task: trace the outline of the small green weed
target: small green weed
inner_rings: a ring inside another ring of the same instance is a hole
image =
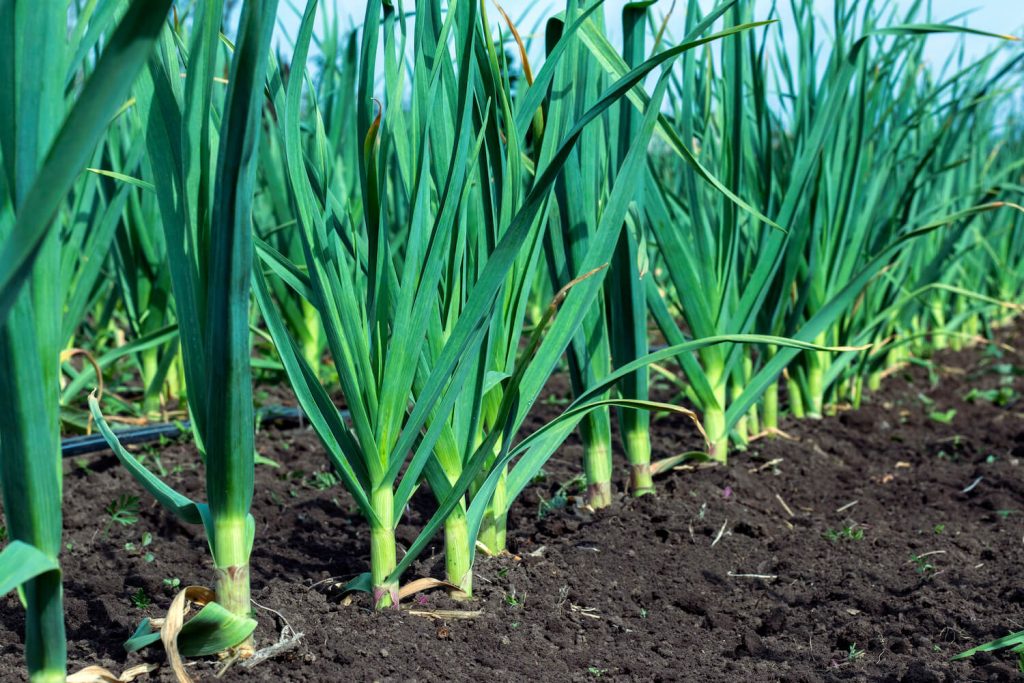
[[[110,503],[104,509],[108,517],[108,520],[104,528],[104,535],[108,534],[112,525],[129,526],[136,524],[139,520],[140,504],[139,497],[125,494],[120,496]]]
[[[141,587],[130,596],[131,603],[136,609],[144,610],[148,608],[153,604],[151,599]]]
[[[830,528],[823,534],[823,537],[831,542],[836,542],[845,539],[845,540],[858,541],[863,540],[864,536],[864,529],[853,525],[848,525],[838,530]]]
[[[138,545],[130,541],[125,543],[124,548],[126,552],[133,553],[137,551],[141,552],[143,560],[148,563],[153,562],[155,558],[152,552],[146,549],[152,544],[153,538],[151,533],[147,531],[142,533],[140,540]]]
[[[963,397],[966,402],[974,402],[980,400],[987,401],[999,407],[1004,407],[1015,401],[1019,398],[1019,394],[1010,386],[1003,386],[997,389],[986,390],[972,389]]]
[[[935,570],[934,565],[927,561],[926,557],[917,555],[911,555],[910,560],[915,566],[915,571],[920,574],[926,575]]]
[[[516,590],[513,586],[510,591],[504,594],[504,600],[507,606],[514,608],[523,606],[525,600],[525,595],[521,595],[517,594]]]
[[[310,485],[317,490],[322,491],[329,489],[337,485],[339,481],[337,477],[334,473],[326,471],[315,472],[310,482]]]

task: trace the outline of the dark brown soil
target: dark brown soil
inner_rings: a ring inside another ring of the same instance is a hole
[[[345,493],[315,478],[327,466],[316,437],[308,430],[263,428],[258,450],[282,467],[258,466],[253,586],[260,624],[257,647],[275,642],[285,622],[305,636],[299,649],[249,670],[233,665],[222,680],[311,681],[388,681],[501,680],[511,675],[535,680],[794,681],[866,680],[915,682],[1017,680],[1013,656],[1002,653],[951,664],[953,653],[1024,627],[1024,587],[1020,580],[1024,510],[1024,401],[997,406],[986,400],[964,401],[970,389],[997,389],[1003,381],[1024,394],[1024,355],[990,346],[938,355],[931,368],[916,365],[894,374],[863,408],[819,421],[786,422],[788,438],[760,439],[725,467],[674,471],[658,480],[658,497],[616,499],[611,508],[594,515],[569,504],[538,514],[559,487],[578,473],[579,444],[567,444],[547,469],[547,480],[526,491],[509,520],[512,556],[478,561],[475,602],[456,604],[439,592],[413,599],[417,610],[470,609],[482,612],[475,619],[433,619],[404,612],[373,613],[365,596],[345,606],[330,585],[367,569],[368,532]],[[68,465],[65,483],[67,625],[72,669],[97,662],[117,671],[138,658],[125,656],[121,644],[144,615],[159,616],[175,590],[165,583],[207,583],[210,578],[208,551],[200,529],[181,526],[143,495],[108,452]],[[0,598],[0,681],[23,680],[20,636],[24,617],[14,594]],[[202,497],[201,472],[190,444],[175,444],[148,452],[168,470],[167,480],[185,493]],[[657,457],[697,447],[690,424],[666,417],[653,423]],[[142,498],[136,524],[112,524],[103,508],[125,494]],[[444,563],[436,547],[406,578],[440,574]],[[211,681],[219,664],[204,660],[189,665],[194,677]],[[409,544],[423,511],[412,509],[398,536]],[[1001,336],[1009,344],[1024,343],[1024,325]],[[133,594],[153,600],[146,610],[132,605]],[[950,425],[929,415],[956,409]],[[173,680],[164,666],[150,680]],[[559,408],[545,403],[537,422]],[[551,394],[557,399],[565,387],[555,381]]]

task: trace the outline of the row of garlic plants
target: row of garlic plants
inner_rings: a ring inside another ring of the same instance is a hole
[[[1021,146],[1011,101],[1020,61],[998,46],[972,63],[959,54],[935,70],[923,58],[927,34],[974,31],[921,20],[918,4],[900,18],[889,3],[836,2],[835,35],[822,42],[810,0],[794,3],[791,24],[756,16],[750,0],[723,0],[705,13],[696,2],[672,16],[650,0],[625,6],[621,45],[612,44],[601,2],[572,0],[544,25],[542,50],[503,12],[471,0],[417,2],[415,15],[388,0],[368,0],[360,30],[346,34],[329,10],[309,0],[287,57],[270,52],[277,2],[246,2],[229,40],[223,0],[206,0],[168,17],[170,3],[0,4],[0,22],[11,29],[0,59],[14,86],[0,95],[11,124],[0,137],[0,385],[12,406],[0,414],[0,485],[11,542],[0,552],[0,592],[18,588],[26,611],[26,657],[32,681],[64,680],[65,664],[61,578],[61,431],[96,423],[125,467],[171,514],[206,531],[215,570],[212,585],[185,595],[205,605],[176,638],[181,654],[253,653],[249,557],[256,539],[250,508],[254,485],[253,368],[285,376],[371,531],[371,566],[347,588],[369,592],[377,609],[398,605],[403,572],[443,532],[447,580],[457,598],[472,597],[475,554],[503,552],[510,506],[574,429],[583,440],[587,504],[601,508],[613,502],[612,415],[618,420],[632,496],[655,492],[654,474],[687,457],[725,458],[754,436],[776,432],[784,405],[793,416],[820,417],[841,401],[857,404],[886,372],[909,358],[984,335],[1018,309],[1024,294]],[[186,405],[208,484],[205,503],[180,495],[122,446],[103,413],[130,407],[90,397],[90,413],[75,412],[76,397],[127,365],[141,382],[140,412],[153,416],[169,397]],[[651,454],[651,413],[691,416],[707,441],[702,454]],[[523,424],[551,376],[566,368],[573,400],[556,419],[527,434]],[[394,532],[402,511],[424,484],[437,504],[412,545],[400,554]],[[650,400],[650,367],[676,375],[684,400]],[[157,641],[161,634],[144,626],[127,644],[131,650]],[[650,344],[654,324],[668,345]]]

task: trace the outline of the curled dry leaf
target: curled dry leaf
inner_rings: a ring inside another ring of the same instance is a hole
[[[436,588],[442,587],[456,590],[460,590],[459,586],[453,584],[436,578],[425,577],[411,581],[400,588],[398,593],[399,601],[417,593]]]
[[[118,676],[103,667],[96,665],[88,666],[75,673],[68,675],[66,679],[67,683],[131,683],[139,676],[147,674],[157,669],[159,665],[143,663],[126,669]]]
[[[160,628],[160,637],[165,649],[168,662],[174,672],[178,683],[194,683],[192,679],[185,670],[181,655],[178,649],[177,638],[184,624],[189,602],[201,606],[213,601],[216,593],[206,587],[198,586],[187,586],[176,595],[171,604]]]

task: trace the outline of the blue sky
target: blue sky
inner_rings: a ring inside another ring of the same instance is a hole
[[[1024,0],[930,0],[934,20],[945,20],[970,10],[969,16],[956,22],[974,28],[1024,37]],[[564,0],[502,0],[501,4],[524,32],[535,26],[536,22],[564,6]],[[359,24],[366,4],[359,0],[322,0],[322,4],[341,14],[343,26],[349,23]],[[957,38],[952,36],[932,36],[926,40],[926,58],[936,64],[941,63],[956,44]],[[611,37],[616,43],[621,33],[614,17],[618,17],[626,0],[606,0],[605,5]],[[965,38],[968,56],[979,56],[996,44],[992,39],[970,36]],[[280,24],[288,33],[293,34],[299,18],[286,2],[280,4]],[[767,18],[772,4],[771,0],[756,0],[754,15],[756,19]],[[815,0],[815,9],[821,17],[830,17],[834,6],[833,0]],[[669,26],[681,26],[686,0],[676,0],[676,12]],[[656,16],[660,16],[670,8],[673,0],[659,0],[652,8]],[[781,11],[782,29],[784,31],[789,2],[782,0],[778,2]],[[896,0],[895,5],[898,9],[905,8],[911,4],[910,0]],[[492,22],[500,18],[496,11],[491,11]],[[702,0],[702,5],[710,7],[713,3],[708,0]],[[406,0],[406,4],[414,6],[416,0]],[[302,0],[297,0],[294,5],[303,6]]]

